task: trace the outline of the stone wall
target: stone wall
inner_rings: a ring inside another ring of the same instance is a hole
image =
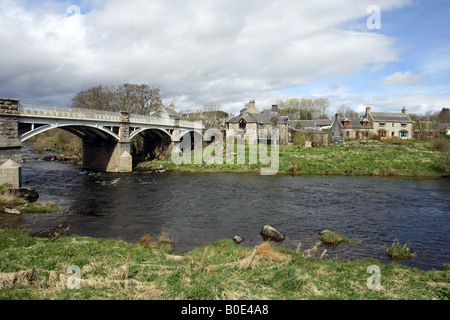
[[[11,159],[17,163],[21,163],[21,143],[18,136],[18,121],[17,117],[18,113],[18,108],[19,100],[11,99],[0,98],[0,165],[4,163],[9,159]]]

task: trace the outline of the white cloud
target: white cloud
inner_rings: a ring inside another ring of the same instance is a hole
[[[368,17],[366,10],[369,5],[378,4],[385,11],[406,5],[410,0],[381,1],[369,0],[334,1],[258,0],[241,1],[233,0],[200,0],[108,1],[84,14],[68,16],[62,3],[44,2],[44,6],[27,7],[20,1],[5,0],[0,3],[0,42],[2,46],[0,53],[0,94],[33,101],[68,105],[77,92],[98,84],[117,84],[128,82],[159,84],[164,94],[164,101],[174,101],[177,109],[191,110],[211,101],[219,102],[225,111],[236,112],[251,98],[269,104],[283,98],[282,89],[353,74],[371,66],[382,65],[399,60],[399,51],[395,45],[395,39],[364,29],[352,29],[347,27],[358,20],[364,22]],[[393,76],[403,78],[403,82],[411,75],[407,73]]]
[[[425,79],[425,76],[420,74],[415,74],[409,71],[405,71],[407,72],[397,72],[391,75],[386,77],[383,82],[383,84],[388,85],[414,85],[422,83]]]

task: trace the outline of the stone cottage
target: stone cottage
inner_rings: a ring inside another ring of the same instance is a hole
[[[257,108],[256,110],[255,100],[250,100],[250,102],[246,104],[244,109],[241,110],[239,115],[229,118],[225,123],[225,133],[227,136],[232,135],[245,135],[246,137],[257,136],[258,140],[269,139],[272,137],[272,131],[274,128],[278,129],[279,139],[279,144],[286,144],[289,142],[288,121],[287,117],[283,117],[279,115],[277,105],[273,105],[270,109],[260,112]],[[262,129],[264,129],[267,135],[264,135]]]
[[[372,112],[370,107],[366,107],[366,114],[362,117],[356,118],[347,118],[343,117],[338,113],[336,113],[335,118],[330,130],[331,137],[334,141],[337,138],[351,139],[356,140],[368,140],[377,137],[383,139],[397,137],[401,139],[413,139],[413,125],[412,121],[408,115],[405,107],[404,106],[401,113]]]

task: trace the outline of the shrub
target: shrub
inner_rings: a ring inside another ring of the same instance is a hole
[[[408,259],[414,257],[415,255],[410,248],[407,247],[407,243],[402,246],[401,247],[399,240],[395,239],[391,247],[386,250],[388,251],[386,251],[388,255],[389,256],[394,259]]]
[[[441,168],[443,169],[444,175],[445,177],[449,177],[450,179],[450,151],[446,151],[448,152],[442,152],[441,155]]]
[[[293,135],[292,141],[294,145],[299,146],[304,146],[306,141],[306,137],[305,133],[301,132],[294,132]]]
[[[449,139],[445,137],[439,137],[434,139],[431,145],[431,147],[439,151],[444,152],[449,152],[450,150],[450,139]]]
[[[445,151],[443,152],[450,151],[450,139],[449,139],[445,137],[437,137],[439,138],[435,138],[431,144],[431,147],[439,151]]]

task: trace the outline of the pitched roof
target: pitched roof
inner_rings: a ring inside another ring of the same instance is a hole
[[[333,124],[333,120],[331,119],[316,119],[315,122],[316,122],[316,126],[331,126]]]
[[[403,113],[393,113],[375,112],[371,112],[370,115],[372,117],[373,121],[382,122],[384,121],[389,122],[412,122],[408,115]]]
[[[365,127],[364,127],[362,123],[368,120],[364,118],[352,118],[350,119],[347,118],[343,119],[339,119],[338,123],[339,123],[340,126],[349,129],[370,129],[374,127],[372,125],[369,120],[369,123],[369,126]],[[344,122],[346,121],[350,121],[350,127],[346,126],[344,126]]]
[[[312,127],[310,128],[316,127],[316,120],[289,120],[288,122],[290,126],[297,127],[298,123],[301,127],[301,128]]]
[[[225,122],[230,123],[239,123],[240,120],[243,119],[248,123],[258,123],[259,121],[259,119],[255,116],[258,114],[249,113],[245,113],[237,116],[232,117]]]

